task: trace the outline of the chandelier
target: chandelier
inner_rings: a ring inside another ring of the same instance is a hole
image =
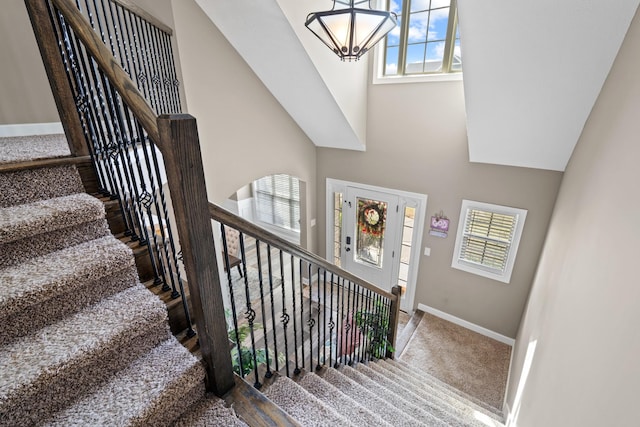
[[[396,26],[397,17],[395,13],[382,10],[370,9],[370,0],[334,0],[333,10],[308,14],[305,26],[312,32],[336,54],[344,61],[350,61],[357,60],[369,50],[391,30]]]

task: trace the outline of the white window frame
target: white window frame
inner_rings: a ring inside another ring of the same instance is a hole
[[[418,83],[428,82],[459,81],[463,79],[463,71],[454,71],[442,73],[418,73],[412,74],[384,75],[385,63],[386,37],[376,45],[373,54],[373,61],[372,84],[379,84]],[[388,10],[388,0],[375,0],[376,7],[380,9]],[[456,25],[458,25],[456,11]],[[455,6],[457,10],[457,0]]]
[[[520,241],[526,218],[527,210],[469,200],[464,199],[462,202],[455,245],[452,262],[452,267],[464,271],[505,283],[510,282]],[[502,272],[498,269],[465,260],[460,258],[467,221],[467,214],[470,209],[475,209],[493,213],[514,216],[516,219],[516,223],[510,243],[506,265]]]
[[[251,183],[253,199],[252,203],[253,207],[253,214],[254,222],[271,231],[283,238],[289,241],[299,244],[300,240],[300,234],[301,218],[298,218],[298,230],[293,229],[285,226],[281,226],[273,223],[260,220],[257,207],[258,202],[257,187],[257,182],[259,179]],[[297,180],[300,187],[300,181],[297,177],[284,174],[275,174],[260,178],[260,179],[271,178],[275,175],[287,175],[290,179],[292,178]],[[298,199],[299,207],[300,216],[302,213],[302,201]]]

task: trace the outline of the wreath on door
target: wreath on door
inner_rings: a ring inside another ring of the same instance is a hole
[[[381,236],[384,230],[385,222],[386,206],[384,203],[368,202],[361,202],[359,207],[358,226],[362,232],[371,234],[375,236]]]

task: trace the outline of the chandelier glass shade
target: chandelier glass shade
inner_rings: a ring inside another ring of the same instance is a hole
[[[357,60],[368,51],[390,31],[397,25],[397,14],[382,10],[370,9],[369,0],[334,0],[334,7],[330,11],[310,13],[304,25],[311,31],[337,55],[344,61],[350,61]]]

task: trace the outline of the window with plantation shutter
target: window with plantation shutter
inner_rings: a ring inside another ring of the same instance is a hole
[[[300,231],[300,197],[299,182],[297,178],[284,174],[278,174],[261,178],[253,183],[255,210],[257,220],[280,227],[296,231]]]
[[[527,211],[520,209],[467,200],[463,199],[453,260],[452,267],[507,283],[510,281],[512,271]]]

